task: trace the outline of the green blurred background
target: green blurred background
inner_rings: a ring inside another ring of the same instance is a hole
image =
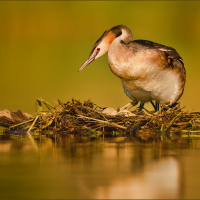
[[[90,99],[102,107],[115,107],[122,106],[130,101],[128,97],[124,94],[120,79],[113,75],[108,66],[106,55],[95,61],[82,71],[78,73],[78,69],[87,58],[95,41],[99,38],[104,31],[109,29],[116,25],[123,24],[127,26],[133,31],[134,39],[145,39],[174,47],[182,57],[184,61],[187,73],[187,81],[185,91],[180,101],[181,107],[186,106],[186,110],[190,110],[194,107],[196,111],[200,110],[199,97],[200,78],[199,80],[200,69],[199,65],[200,39],[200,1],[111,1],[107,2],[103,1],[58,1],[21,1],[17,2],[13,1],[0,1],[0,56],[1,78],[1,87],[0,110],[5,109],[9,109],[13,111],[20,109],[31,114],[35,112],[35,101],[37,97],[42,97],[51,104],[55,104],[53,101],[59,99],[64,102],[74,98],[82,101]],[[151,108],[148,104],[146,107]]]

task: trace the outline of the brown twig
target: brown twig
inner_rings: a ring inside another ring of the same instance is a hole
[[[181,112],[172,119],[174,120],[172,120],[164,131],[166,133],[168,133],[170,130],[172,126],[175,122],[179,120],[183,113]]]
[[[113,123],[109,123],[111,122],[101,120],[88,117],[80,115],[76,115],[79,116],[81,118],[89,119],[95,121],[102,123],[108,124],[122,129],[126,129],[126,127]]]
[[[186,128],[191,122],[191,121],[195,119],[196,118],[192,118],[191,120],[187,122],[178,129],[174,130],[171,134],[172,135],[176,135],[180,133],[181,131],[182,130]]]

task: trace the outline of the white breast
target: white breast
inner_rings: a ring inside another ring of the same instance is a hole
[[[122,83],[126,94],[132,99],[136,99],[139,101],[143,102],[147,102],[153,100],[155,100],[160,103],[165,104],[173,104],[176,99],[176,94],[178,93],[179,85],[178,78],[173,72],[165,70],[154,74],[148,74],[147,76],[140,79],[134,80],[135,79],[130,80],[121,78]]]

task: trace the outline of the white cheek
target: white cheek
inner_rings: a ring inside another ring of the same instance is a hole
[[[100,46],[99,44],[97,48],[100,48],[100,51],[97,55],[95,59],[96,59],[102,56],[106,53],[108,52],[108,48],[109,48],[108,44],[104,43],[101,43]]]

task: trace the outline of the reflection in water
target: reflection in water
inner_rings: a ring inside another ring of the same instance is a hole
[[[150,199],[161,198],[165,197],[166,198],[179,198],[179,166],[177,161],[173,158],[166,158],[154,163],[147,164],[141,172],[136,174],[129,177],[122,177],[118,178],[111,183],[109,187],[97,187],[97,198],[102,198],[121,199],[125,198],[126,199],[130,199],[137,198],[135,199],[145,198]]]
[[[167,141],[162,143],[156,142],[145,144],[125,138],[112,138],[93,140],[86,138],[73,138],[73,136],[62,136],[54,134],[48,136],[40,135],[34,137],[38,147],[38,152],[35,151],[30,141],[26,135],[20,136],[1,136],[0,145],[0,188],[1,198],[21,198],[44,199],[88,198],[111,199],[109,198],[119,199],[132,198],[183,198],[191,195],[186,187],[185,178],[191,181],[184,172],[186,167],[188,173],[188,166],[184,156],[195,150],[198,152],[199,140],[192,140]],[[192,143],[193,150],[190,148]],[[9,192],[12,187],[12,193]],[[200,185],[199,181],[196,185]]]

